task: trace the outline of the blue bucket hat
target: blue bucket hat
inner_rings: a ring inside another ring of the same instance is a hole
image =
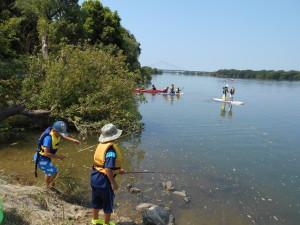
[[[65,122],[63,121],[57,121],[53,123],[52,128],[56,131],[61,135],[63,136],[67,136],[68,135],[67,132],[67,126]]]

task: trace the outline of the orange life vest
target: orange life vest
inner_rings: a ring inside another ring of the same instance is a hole
[[[117,145],[112,142],[109,142],[105,143],[99,143],[97,147],[94,156],[94,168],[100,172],[106,174],[106,171],[104,167],[105,163],[105,158],[107,151],[108,150],[112,147],[115,151],[116,152],[116,156],[115,167],[111,169],[114,170],[114,174],[117,174],[118,170],[120,170],[122,166],[123,155],[122,154],[122,149]]]

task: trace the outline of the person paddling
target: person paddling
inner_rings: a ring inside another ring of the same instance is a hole
[[[175,93],[175,89],[174,84],[171,84],[170,93],[173,94]]]
[[[93,215],[92,224],[114,225],[114,223],[110,221],[111,214],[113,211],[115,191],[118,189],[118,185],[115,180],[115,176],[118,174],[123,174],[126,172],[122,167],[122,149],[114,142],[122,135],[122,130],[117,129],[115,125],[111,124],[107,124],[101,128],[101,134],[99,138],[99,143],[94,154],[94,163],[91,175],[92,201],[92,211]],[[104,221],[101,219],[99,219],[99,210],[103,210],[104,214]]]
[[[233,101],[233,96],[235,93],[235,88],[233,87],[229,89],[231,90],[229,91],[230,95],[230,100]]]
[[[152,90],[157,90],[154,84],[152,84]]]
[[[52,126],[47,128],[42,134],[39,139],[38,142],[37,150],[33,157],[35,162],[35,175],[37,178],[37,168],[43,171],[45,175],[45,180],[47,188],[51,188],[55,185],[54,181],[58,174],[58,168],[52,164],[52,159],[58,159],[63,160],[66,156],[56,154],[58,150],[58,146],[62,139],[78,144],[81,142],[73,138],[67,136],[67,127],[65,122],[61,121],[56,121]]]
[[[227,96],[228,90],[228,84],[226,84],[223,88],[223,98],[225,101]]]
[[[177,88],[176,89],[176,94],[180,94],[180,90],[181,91],[179,87]]]

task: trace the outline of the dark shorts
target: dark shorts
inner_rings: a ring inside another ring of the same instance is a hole
[[[104,213],[111,213],[113,212],[114,198],[114,193],[112,189],[111,188],[103,189],[96,188],[92,187],[92,208],[97,209],[103,209]]]

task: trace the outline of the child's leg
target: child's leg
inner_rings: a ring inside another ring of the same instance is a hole
[[[94,220],[98,220],[99,218],[98,217],[99,209],[94,209],[93,207],[92,211],[93,217]]]
[[[47,187],[54,187],[55,185],[55,181],[58,174],[57,172],[56,174],[55,174],[51,176],[46,176],[46,183]]]
[[[109,225],[110,221],[111,213],[104,213],[104,224],[105,224]]]

